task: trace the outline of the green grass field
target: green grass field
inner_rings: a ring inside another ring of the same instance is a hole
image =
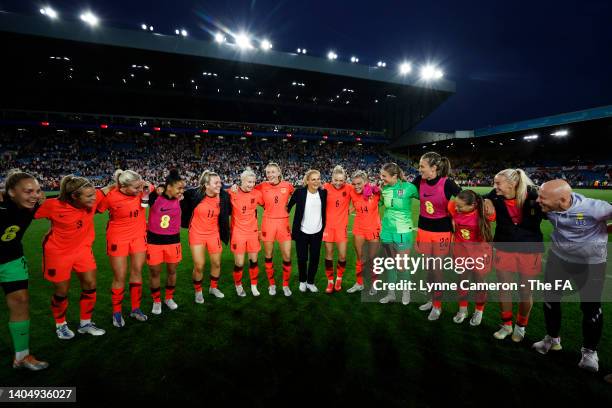
[[[528,406],[545,397],[548,402],[578,403],[596,398],[601,406],[612,404],[612,386],[602,382],[602,375],[612,371],[612,331],[607,323],[599,350],[601,373],[595,376],[578,369],[581,341],[581,314],[578,303],[563,304],[563,352],[542,357],[530,349],[531,343],[541,339],[545,333],[541,303],[535,303],[525,341],[519,344],[494,339],[492,333],[498,328],[499,310],[497,303],[488,304],[482,326],[456,325],[451,321],[457,306],[449,303],[438,322],[429,322],[415,305],[362,303],[359,295],[339,294],[301,294],[297,287],[297,263],[293,262],[292,297],[268,297],[263,258],[260,254],[260,297],[238,298],[235,293],[231,276],[233,261],[229,249],[224,251],[220,287],[227,297],[218,301],[205,292],[206,304],[196,305],[193,301],[191,274],[192,264],[185,229],[183,233],[184,258],[179,268],[176,297],[179,309],[173,312],[164,307],[162,316],[150,315],[151,301],[147,287],[148,269],[144,271],[143,309],[149,316],[149,322],[139,323],[127,317],[129,298],[124,301],[125,329],[112,327],[110,292],[111,272],[105,252],[105,226],[107,215],[97,215],[94,249],[98,263],[98,301],[93,320],[108,333],[100,338],[78,335],[70,341],[57,340],[50,308],[51,285],[43,279],[41,269],[41,240],[49,225],[48,221],[34,221],[23,242],[31,270],[30,283],[32,324],[31,349],[35,355],[50,362],[50,369],[36,373],[11,370],[12,348],[7,325],[0,332],[0,385],[39,386],[76,386],[78,402],[91,404],[135,399],[165,403],[177,401],[212,403],[234,402],[260,406],[312,403],[327,405],[351,401],[398,406],[431,406],[454,400],[456,405],[472,405],[485,402],[503,406],[514,404]],[[76,331],[79,313],[78,303],[80,290],[74,276],[67,319],[72,329]],[[350,249],[344,287],[354,284],[354,250]],[[612,201],[612,191],[589,191],[580,191],[588,196]],[[325,288],[325,275],[321,261],[317,282],[320,290]],[[5,303],[0,306],[0,322],[9,321]],[[277,282],[280,282],[279,253],[275,255]],[[604,304],[606,319],[612,315],[612,305]],[[552,226],[546,221],[543,226],[547,240]],[[415,222],[418,215],[418,204],[414,201]]]

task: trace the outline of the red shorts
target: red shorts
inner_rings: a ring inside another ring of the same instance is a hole
[[[214,254],[221,253],[223,249],[222,246],[219,234],[203,235],[198,234],[194,234],[190,232],[189,235],[189,242],[190,246],[202,245],[207,249],[209,254]]]
[[[445,256],[449,254],[450,250],[451,232],[433,232],[424,230],[419,228],[417,232],[415,249],[422,254],[432,256]]]
[[[530,253],[508,252],[501,251],[497,249],[495,255],[494,263],[496,270],[506,272],[512,272],[531,277],[538,276],[542,270],[542,253]]]
[[[84,246],[73,251],[68,254],[64,252],[57,253],[52,250],[45,250],[43,256],[43,266],[44,278],[49,281],[54,283],[70,280],[72,271],[80,273],[96,270],[97,267],[91,246]]]
[[[231,252],[235,254],[256,253],[260,251],[261,245],[259,239],[258,234],[250,235],[236,233],[232,235],[230,246]]]
[[[265,242],[272,242],[276,241],[281,242],[291,241],[291,231],[289,225],[289,218],[268,218],[264,217],[262,221],[261,228],[261,239]]]
[[[117,257],[125,257],[132,254],[146,252],[147,248],[146,237],[142,236],[131,240],[117,240],[113,238],[107,237],[107,255]]]
[[[347,226],[343,227],[326,227],[324,230],[322,240],[324,242],[335,243],[339,243],[348,242]]]
[[[471,270],[480,274],[488,274],[491,270],[493,259],[493,255],[492,246],[489,244],[484,242],[476,243],[469,242],[467,243],[453,243],[452,251],[454,259],[461,258],[470,258],[469,262],[474,264],[474,266]]]
[[[147,252],[146,259],[147,265],[153,266],[158,265],[164,263],[170,264],[174,264],[179,263],[182,259],[182,248],[180,243],[175,244],[158,245],[150,244],[147,245]]]
[[[353,228],[353,235],[356,237],[361,237],[365,239],[367,241],[376,241],[380,240],[380,229],[373,230],[369,230],[360,228]]]

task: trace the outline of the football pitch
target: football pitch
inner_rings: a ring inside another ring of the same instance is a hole
[[[97,215],[94,251],[98,265],[98,298],[93,320],[108,333],[100,337],[80,335],[69,341],[57,339],[50,309],[51,285],[43,279],[41,268],[42,238],[50,224],[45,220],[34,221],[24,237],[24,246],[30,269],[31,323],[31,349],[34,355],[51,363],[49,368],[40,372],[15,371],[11,367],[13,352],[7,325],[8,313],[4,300],[0,307],[0,386],[76,386],[78,402],[96,404],[136,399],[167,404],[182,401],[207,404],[240,403],[256,406],[303,404],[381,403],[385,406],[430,406],[450,402],[456,405],[493,404],[499,406],[531,406],[542,400],[570,405],[596,399],[601,407],[612,405],[612,387],[601,378],[612,371],[612,330],[608,322],[612,317],[612,305],[604,304],[604,333],[599,347],[600,373],[594,375],[579,369],[582,313],[577,303],[563,303],[562,351],[541,356],[529,347],[545,335],[542,304],[535,302],[524,342],[498,341],[492,335],[499,325],[499,304],[487,304],[482,325],[472,328],[467,320],[459,326],[451,321],[457,309],[456,303],[446,304],[440,320],[432,322],[415,305],[363,303],[359,294],[347,294],[345,290],[354,284],[355,255],[350,238],[343,292],[328,295],[323,292],[326,282],[322,253],[317,279],[318,293],[300,293],[297,286],[297,263],[294,254],[290,297],[285,297],[280,289],[274,297],[268,295],[262,252],[260,256],[259,298],[251,296],[247,272],[243,275],[247,298],[237,297],[232,280],[233,257],[225,247],[219,286],[226,298],[217,300],[205,291],[205,304],[194,304],[191,276],[192,264],[186,230],[182,230],[183,260],[179,267],[175,298],[180,307],[174,312],[165,307],[159,317],[150,313],[152,301],[148,289],[148,267],[143,268],[143,310],[150,318],[144,324],[129,318],[129,295],[124,300],[125,328],[112,327],[110,290],[112,274],[105,252],[105,229],[107,214]],[[79,316],[79,282],[73,274],[67,318],[70,327],[76,332]],[[575,190],[587,196],[612,202],[612,190]],[[275,250],[276,282],[281,283],[280,254]],[[542,225],[546,241],[553,227],[546,220]],[[418,203],[415,199],[413,209],[416,226]],[[207,289],[209,280],[206,273],[204,285]],[[606,276],[612,278],[610,264]]]

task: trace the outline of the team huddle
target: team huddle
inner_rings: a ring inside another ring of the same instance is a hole
[[[322,243],[325,248],[326,294],[342,291],[347,259],[349,214],[354,213],[352,235],[356,255],[355,284],[346,290],[350,294],[365,290],[366,262],[381,252],[387,257],[417,253],[427,257],[483,257],[488,261],[464,274],[471,282],[482,282],[494,268],[500,282],[524,282],[542,273],[543,238],[540,223],[562,212],[580,211],[585,233],[607,242],[608,220],[612,219],[612,205],[603,201],[589,199],[575,193],[559,179],[546,183],[538,189],[521,169],[504,169],[495,176],[493,190],[485,196],[460,188],[450,177],[450,161],[433,151],[422,155],[416,180],[407,181],[401,168],[395,163],[384,164],[375,183],[363,170],[348,176],[340,165],[332,169],[331,182],[322,184],[320,171],[310,170],[304,175],[303,186],[297,188],[283,180],[281,166],[270,162],[265,169],[266,181],[257,184],[257,175],[248,168],[240,175],[240,184],[225,188],[218,173],[203,171],[197,187],[188,189],[177,168],[170,171],[163,185],[153,186],[132,170],[116,171],[113,185],[98,189],[86,178],[70,175],[62,179],[58,196],[46,199],[35,177],[19,170],[8,173],[0,203],[0,279],[10,311],[9,327],[15,350],[14,367],[40,371],[49,365],[36,359],[29,351],[29,324],[28,270],[21,239],[33,219],[49,219],[51,226],[43,241],[43,277],[55,286],[50,303],[58,339],[68,340],[76,336],[66,321],[71,274],[75,272],[81,285],[79,333],[97,336],[106,334],[92,319],[96,303],[96,261],[93,252],[95,214],[108,212],[106,251],[114,275],[111,290],[113,327],[124,327],[123,307],[126,277],[129,283],[130,317],[140,323],[149,319],[141,308],[144,264],[148,265],[150,294],[153,301],[151,313],[161,315],[164,303],[170,311],[179,307],[174,298],[178,266],[182,260],[181,228],[188,229],[188,240],[193,262],[192,279],[195,303],[203,303],[206,252],[210,260],[208,293],[217,298],[225,297],[219,288],[223,247],[227,245],[234,257],[233,280],[237,296],[248,296],[242,282],[246,255],[251,295],[260,297],[258,258],[263,246],[268,295],[276,296],[277,288],[273,260],[274,244],[278,243],[282,261],[282,294],[291,296],[292,244],[295,240],[300,292],[318,292],[315,283]],[[500,293],[501,327],[493,334],[496,339],[524,340],[533,303],[528,284],[521,290],[517,316],[513,316],[512,293]],[[579,367],[598,371],[597,344],[601,336],[603,321],[600,302],[582,302],[584,345]],[[590,273],[605,275],[606,257],[594,256],[584,263],[566,256],[561,247],[553,247],[547,262],[575,277],[586,263]],[[454,322],[460,324],[469,317],[470,326],[480,326],[487,301],[487,291],[474,292],[475,311],[468,316],[468,291],[460,291]],[[548,335],[532,347],[543,354],[560,349],[560,306],[544,308]],[[440,318],[443,308],[443,292],[434,290],[429,301],[419,307],[432,322]],[[559,221],[552,237],[553,243],[570,239],[580,243],[580,233],[569,237]],[[429,282],[442,282],[445,278],[442,269],[431,269],[426,272]],[[387,281],[409,278],[404,271],[386,270]],[[417,227],[412,220],[412,200],[419,200],[420,209]],[[383,303],[397,302],[396,290],[389,290],[379,301]],[[162,303],[161,278],[164,263],[166,267],[166,284]],[[410,304],[410,291],[399,292],[402,304]],[[375,296],[375,275],[368,293]],[[264,208],[260,227],[257,209]],[[292,227],[289,212],[295,207]],[[490,224],[496,222],[494,235]]]

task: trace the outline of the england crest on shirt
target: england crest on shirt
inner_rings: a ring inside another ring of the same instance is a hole
[[[584,219],[584,214],[580,212],[575,215],[575,221],[576,225],[580,226],[584,226],[586,225],[586,221]]]

